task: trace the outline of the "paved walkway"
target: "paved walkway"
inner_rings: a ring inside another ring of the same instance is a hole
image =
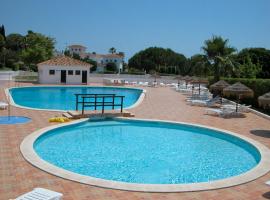
[[[42,187],[54,190],[64,194],[64,200],[92,200],[100,199],[104,200],[127,199],[132,200],[165,199],[176,200],[180,199],[191,200],[200,200],[204,199],[211,200],[215,199],[230,200],[234,199],[241,200],[248,200],[270,199],[270,188],[263,183],[270,179],[270,173],[249,183],[229,188],[209,191],[177,193],[152,193],[132,192],[101,188],[82,184],[56,177],[38,169],[25,161],[20,152],[19,147],[24,137],[36,130],[50,125],[47,119],[61,113],[44,111],[36,111],[12,107],[11,111],[13,115],[22,115],[32,118],[32,122],[22,125],[0,125],[0,200],[4,200],[16,197],[21,194],[29,191],[36,187]],[[196,123],[224,129],[238,133],[254,139],[262,143],[270,148],[270,135],[264,134],[262,130],[270,130],[270,121],[257,116],[249,112],[246,118],[226,119],[204,115],[204,108],[186,105],[185,96],[168,88],[147,88],[147,95],[142,103],[131,111],[139,118],[162,119]],[[0,100],[5,100],[3,85],[0,85]],[[7,111],[0,110],[0,115],[7,115]]]

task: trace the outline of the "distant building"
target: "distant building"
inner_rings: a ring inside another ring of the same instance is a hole
[[[85,47],[81,45],[72,45],[68,46],[68,49],[71,54],[75,54],[73,53],[80,55],[82,58],[81,54],[82,55],[86,53],[86,47]]]
[[[105,54],[87,53],[86,51],[86,47],[85,47],[81,45],[70,45],[68,48],[69,52],[72,54],[74,53],[80,55],[81,58],[88,58],[97,62],[97,72],[103,72],[107,63],[115,63],[118,71],[120,72],[123,71],[123,67],[124,55],[116,54]]]
[[[38,64],[38,73],[39,83],[44,84],[87,84],[89,83],[89,79],[90,69],[92,65],[82,61],[65,56],[58,56],[46,61],[42,62]]]

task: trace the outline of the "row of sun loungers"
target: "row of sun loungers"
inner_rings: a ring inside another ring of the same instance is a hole
[[[139,86],[146,87],[155,87],[159,86],[164,87],[176,87],[177,84],[175,83],[171,83],[167,84],[160,82],[161,83],[155,82],[150,82],[152,83],[146,82],[138,81],[140,82],[134,81],[126,81],[124,82],[126,86],[127,85]]]
[[[200,94],[196,93],[199,89],[198,87],[193,87],[192,89],[191,85],[181,85],[178,87],[176,87],[176,91],[181,93],[185,95],[190,95],[186,97],[187,104],[188,104],[192,106],[198,106],[207,107],[209,108],[205,109],[205,114],[217,116],[225,118],[228,117],[244,117],[246,113],[250,111],[251,106],[239,105],[237,111],[236,110],[236,105],[233,103],[229,101],[224,102],[220,96],[217,96],[211,99],[212,95],[207,88],[203,87],[200,88],[200,93]],[[212,108],[215,107],[217,108]]]

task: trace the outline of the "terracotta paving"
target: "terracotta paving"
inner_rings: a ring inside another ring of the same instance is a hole
[[[10,112],[14,115],[22,115],[32,118],[32,122],[21,125],[0,125],[0,200],[4,200],[14,198],[37,187],[44,187],[64,194],[64,200],[95,200],[99,199],[106,200],[112,200],[117,199],[122,200],[126,199],[133,200],[143,200],[154,199],[159,200],[163,199],[176,200],[182,199],[189,200],[199,200],[203,199],[212,200],[216,199],[231,200],[235,199],[240,200],[248,199],[253,200],[266,199],[270,199],[270,186],[266,186],[264,182],[270,179],[270,173],[264,176],[246,184],[228,188],[209,191],[176,193],[152,193],[132,192],[101,188],[82,184],[63,179],[47,173],[38,169],[25,161],[20,152],[19,146],[24,137],[36,130],[50,125],[48,118],[61,114],[56,112],[42,111],[36,111],[12,107]],[[146,97],[140,105],[132,110],[136,117],[140,118],[161,119],[188,122],[201,124],[224,129],[238,133],[254,139],[262,143],[270,148],[270,135],[266,135],[260,136],[260,132],[257,134],[252,133],[251,130],[270,130],[270,121],[250,113],[248,113],[246,118],[226,119],[204,115],[204,108],[186,105],[185,96],[176,92],[169,88],[146,88],[147,92]],[[6,100],[4,93],[3,85],[0,85],[0,100]],[[7,115],[7,111],[0,110],[0,116]],[[8,87],[7,83],[4,87]]]

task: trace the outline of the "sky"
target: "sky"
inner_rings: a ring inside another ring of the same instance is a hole
[[[88,52],[108,53],[109,48],[115,47],[117,51],[125,52],[127,60],[137,52],[146,48],[153,46],[169,48],[188,57],[199,53],[203,53],[201,49],[205,40],[209,39],[214,35],[222,36],[225,39],[229,39],[229,44],[234,47],[239,51],[244,48],[255,47],[262,47],[270,49],[270,0],[0,0],[0,25],[4,23],[6,34],[17,33],[24,35],[30,30],[44,34],[56,39],[56,49],[63,50],[70,44],[80,44],[86,46]]]

